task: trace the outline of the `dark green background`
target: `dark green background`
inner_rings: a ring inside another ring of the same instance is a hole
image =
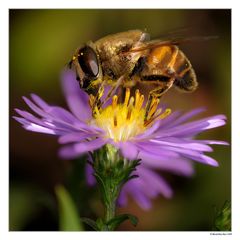
[[[58,230],[58,214],[57,205],[53,189],[56,184],[65,184],[79,206],[80,215],[94,217],[102,214],[98,191],[87,189],[83,180],[83,161],[62,161],[57,156],[58,145],[55,137],[25,131],[11,117],[14,113],[13,108],[26,108],[20,96],[27,96],[31,93],[36,93],[50,103],[66,107],[60,86],[60,72],[71,57],[75,49],[81,44],[89,40],[96,40],[108,34],[131,29],[146,29],[154,39],[177,29],[187,28],[186,36],[218,35],[218,39],[201,42],[194,42],[183,44],[182,48],[192,63],[198,77],[199,87],[197,91],[191,94],[181,94],[172,89],[163,99],[163,103],[167,103],[173,109],[179,109],[190,110],[195,107],[204,106],[208,109],[202,116],[208,116],[221,113],[228,117],[227,125],[218,129],[211,130],[201,135],[200,138],[225,140],[230,142],[231,116],[231,10],[131,10],[75,10],[10,10],[9,14],[10,50],[10,166],[10,230]],[[164,174],[173,188],[175,193],[171,201],[160,197],[153,201],[153,207],[151,211],[143,211],[131,199],[127,208],[122,208],[120,212],[129,212],[138,216],[140,220],[139,224],[135,229],[127,222],[118,230],[202,231],[211,230],[215,207],[220,208],[226,200],[231,200],[231,147],[215,146],[215,152],[208,154],[218,160],[220,167],[216,168],[196,163],[196,173],[194,177],[189,179],[168,174]]]

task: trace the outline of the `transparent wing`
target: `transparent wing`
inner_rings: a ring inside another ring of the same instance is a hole
[[[191,37],[180,37],[172,39],[165,40],[159,39],[154,40],[147,42],[146,42],[141,46],[134,47],[126,51],[124,51],[120,54],[125,54],[123,55],[130,53],[143,51],[149,49],[157,48],[162,46],[179,45],[183,43],[201,41],[205,41],[209,40],[216,39],[219,37],[217,36],[195,36]]]

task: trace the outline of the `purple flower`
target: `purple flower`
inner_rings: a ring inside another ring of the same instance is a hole
[[[36,115],[34,115],[26,111],[15,109],[20,117],[13,116],[26,130],[48,134],[57,135],[59,143],[63,145],[59,153],[62,158],[68,159],[72,159],[100,148],[106,144],[111,144],[120,150],[123,156],[130,160],[137,159],[141,159],[141,164],[136,171],[139,177],[128,182],[122,189],[119,199],[119,203],[124,205],[127,201],[127,195],[131,195],[142,208],[147,209],[151,208],[151,199],[160,194],[169,199],[172,195],[172,190],[165,180],[155,170],[162,170],[181,175],[190,176],[193,174],[193,161],[198,162],[216,167],[218,162],[204,153],[214,151],[209,145],[214,144],[227,145],[226,142],[215,140],[195,140],[195,136],[204,131],[224,125],[226,118],[224,115],[218,115],[189,122],[190,119],[203,111],[203,109],[196,109],[184,114],[179,111],[174,112],[170,114],[170,109],[160,109],[157,98],[153,100],[149,111],[146,116],[146,110],[144,106],[144,96],[137,90],[134,97],[130,95],[130,90],[126,89],[125,99],[123,103],[118,103],[118,98],[116,95],[112,98],[112,102],[105,104],[102,109],[96,109],[94,117],[92,114],[88,95],[80,89],[72,71],[66,71],[63,75],[63,88],[66,99],[71,112],[57,106],[52,106],[48,104],[35,94],[31,94],[31,99],[23,97],[24,101]],[[92,170],[89,164],[86,170],[88,183],[93,185],[95,181],[92,175]]]

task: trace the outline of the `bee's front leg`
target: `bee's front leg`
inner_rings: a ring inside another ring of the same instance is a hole
[[[107,95],[100,104],[100,107],[104,105],[114,94],[119,87],[120,86],[122,85],[124,80],[124,76],[121,76],[111,88],[108,93]]]
[[[96,112],[99,111],[102,105],[101,99],[104,93],[104,82],[102,82],[99,87],[96,94],[95,95],[91,94],[90,93],[89,102],[90,106],[92,110],[92,114],[95,115]]]

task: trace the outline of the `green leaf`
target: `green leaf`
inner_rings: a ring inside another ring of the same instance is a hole
[[[113,230],[118,227],[121,223],[127,220],[131,220],[129,221],[135,226],[137,225],[138,221],[137,217],[133,215],[129,214],[123,214],[119,215],[110,220],[107,224],[109,227],[109,229]]]
[[[214,230],[221,231],[231,231],[231,205],[230,201],[226,201],[223,206],[221,210],[218,211],[215,217],[215,223]]]
[[[55,191],[57,196],[59,207],[59,229],[62,231],[82,231],[84,230],[81,223],[79,218],[77,209],[71,197],[67,191],[63,186],[60,185],[55,188]]]
[[[109,230],[106,224],[105,224],[101,218],[98,218],[96,221],[96,223],[99,230],[100,228],[100,231],[108,231]]]
[[[99,231],[100,230],[97,225],[95,221],[91,219],[87,218],[81,218],[81,221],[85,223],[96,231]]]

